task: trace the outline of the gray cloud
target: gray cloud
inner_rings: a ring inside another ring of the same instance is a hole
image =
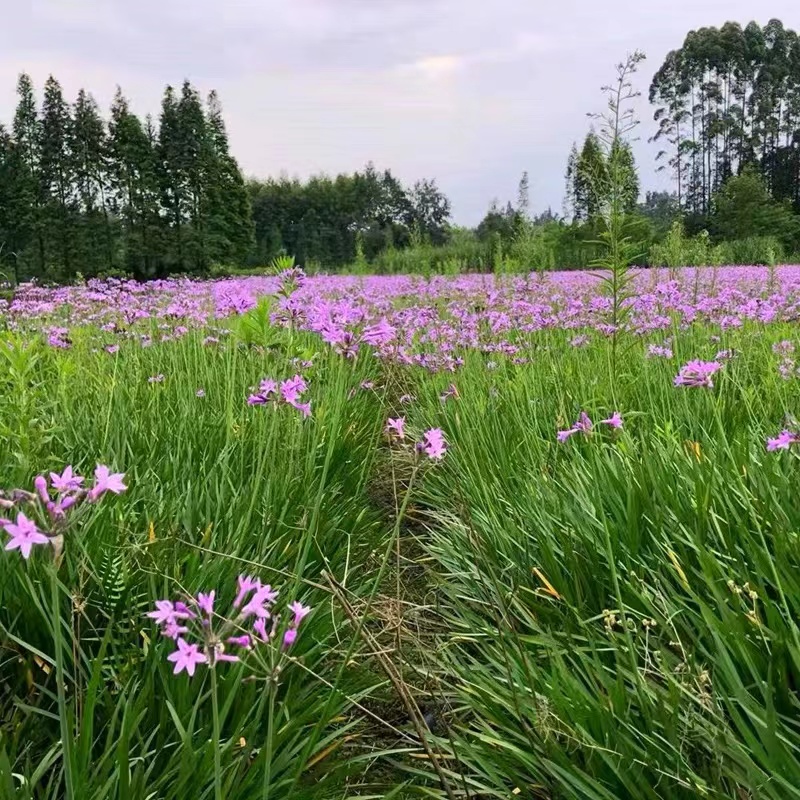
[[[561,206],[565,160],[573,140],[582,138],[588,127],[585,112],[603,106],[598,87],[612,76],[614,64],[633,48],[645,49],[649,57],[639,76],[643,92],[667,51],[678,46],[689,29],[733,19],[745,23],[758,14],[753,0],[673,0],[669,4],[611,0],[601,4],[570,0],[549,4],[508,0],[235,0],[223,4],[208,0],[103,0],[39,0],[5,9],[0,44],[0,120],[10,120],[15,104],[13,74],[26,69],[39,86],[52,71],[71,97],[84,85],[106,107],[118,82],[140,113],[157,113],[163,85],[189,77],[203,91],[218,88],[225,108],[233,148],[246,172],[257,175],[353,170],[371,159],[409,181],[423,175],[435,176],[452,198],[457,221],[475,223],[492,198],[512,199],[520,173],[529,170],[533,207]],[[653,175],[652,148],[641,140],[637,152],[646,188],[664,183]],[[773,0],[771,13],[792,26],[794,0]],[[651,131],[649,107],[641,103],[643,141]]]

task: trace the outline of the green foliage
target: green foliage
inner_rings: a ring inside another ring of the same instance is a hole
[[[357,261],[357,248],[360,244],[363,259],[373,264],[385,254],[411,246],[415,229],[428,242],[437,245],[446,244],[449,202],[432,180],[419,181],[410,189],[405,189],[389,170],[379,173],[370,162],[362,172],[332,178],[324,175],[314,176],[304,183],[284,177],[276,180],[252,181],[248,185],[255,228],[256,247],[252,262],[264,263],[280,252],[291,253],[302,266],[313,260],[326,268],[337,269]]]
[[[666,237],[675,221],[681,217],[681,209],[676,195],[669,192],[647,191],[644,203],[640,203],[637,210],[641,215],[649,220],[653,227],[653,234],[660,239]]]
[[[659,127],[653,139],[663,145],[657,157],[675,178],[679,204],[689,213],[707,216],[712,206],[714,195],[728,180],[752,164],[764,175],[772,197],[791,202],[800,213],[800,138],[796,137],[800,100],[800,37],[774,18],[763,27],[753,21],[743,28],[736,22],[690,31],[679,49],[671,51],[652,80],[650,102],[659,105],[654,115]]]
[[[209,797],[214,781],[213,723],[208,672],[176,678],[165,658],[171,647],[144,615],[155,599],[217,587],[219,603],[231,603],[237,574],[249,572],[316,607],[305,638],[300,637],[276,684],[266,664],[249,671],[234,663],[219,675],[220,749],[223,795],[228,800],[261,798],[267,762],[270,766],[271,796],[319,799],[340,795],[346,785],[367,784],[360,754],[347,745],[352,739],[365,756],[380,749],[369,731],[384,730],[377,704],[371,717],[354,715],[380,683],[336,605],[319,585],[323,568],[337,576],[355,602],[372,590],[370,557],[386,536],[366,489],[384,414],[373,392],[348,397],[351,388],[376,377],[374,359],[348,364],[329,351],[317,357],[318,339],[271,329],[268,304],[241,318],[242,330],[221,347],[203,347],[198,333],[176,343],[129,349],[115,357],[90,351],[76,330],[71,351],[62,351],[4,336],[0,357],[0,488],[29,484],[34,474],[69,463],[89,474],[98,459],[125,470],[130,490],[120,499],[99,505],[86,528],[67,540],[57,586],[55,616],[46,554],[36,553],[28,563],[5,552],[0,573],[0,682],[0,795],[10,797],[55,800],[65,797],[65,766],[69,765],[76,799]],[[315,359],[307,377],[322,388],[312,421],[246,406],[247,389],[267,374],[288,375],[294,355]],[[55,681],[53,632],[63,634],[66,714],[60,716]],[[168,377],[163,384],[149,384],[147,377],[161,371]],[[70,731],[66,740],[59,732],[59,716]],[[4,793],[9,780],[16,791]]]
[[[714,196],[711,220],[714,233],[721,240],[748,239],[752,237],[771,236],[790,247],[797,241],[800,234],[800,223],[792,213],[788,204],[777,201],[772,198],[762,177],[753,168],[748,167],[743,173],[728,180],[718,193]]]
[[[165,94],[158,132],[149,117],[144,123],[133,114],[120,90],[114,98],[108,123],[103,120],[95,100],[82,88],[73,106],[66,102],[60,85],[52,76],[46,81],[40,113],[29,76],[22,74],[18,84],[18,105],[10,133],[0,127],[0,244],[0,266],[11,266],[17,276],[69,282],[79,274],[90,277],[103,273],[125,272],[143,278],[193,271],[205,273],[213,262],[244,263],[252,251],[253,231],[249,197],[236,162],[230,154],[219,101],[212,91],[205,109],[192,85],[185,81],[179,98],[170,87]]]
[[[707,233],[693,238],[686,237],[682,219],[676,219],[673,224],[663,242],[653,245],[650,252],[650,262],[653,266],[666,267],[673,269],[686,266],[703,266],[709,264],[709,242]]]
[[[0,340],[0,488],[30,484],[33,475],[71,463],[85,474],[99,459],[127,472],[128,493],[97,505],[86,527],[69,541],[57,579],[42,552],[25,561],[4,552],[0,581],[0,795],[27,800],[62,800],[68,773],[77,799],[213,797],[217,777],[225,800],[261,799],[266,778],[271,796],[319,800],[348,797],[441,796],[398,702],[377,670],[377,654],[386,654],[425,709],[449,779],[477,797],[601,798],[605,800],[720,800],[747,795],[772,800],[800,798],[796,686],[800,669],[800,509],[795,501],[800,462],[793,453],[764,453],[764,438],[798,413],[796,390],[779,376],[773,344],[797,337],[794,323],[745,321],[741,328],[672,326],[625,342],[612,373],[612,339],[593,331],[543,329],[516,332],[537,357],[526,365],[473,349],[455,376],[366,358],[342,359],[315,336],[270,325],[271,299],[233,321],[219,345],[203,346],[200,330],[144,349],[129,341],[112,357],[76,329],[71,350],[49,348],[36,338],[4,332]],[[257,575],[316,608],[276,682],[269,666],[224,665],[214,686],[207,671],[175,677],[164,657],[171,647],[144,616],[155,599],[217,587],[221,609],[230,601],[240,571]],[[417,398],[405,411],[410,431],[441,426],[450,446],[444,461],[413,476],[380,435],[401,391]],[[288,409],[249,408],[244,398],[261,377],[293,374],[296,359],[308,360],[315,414],[305,421]],[[737,353],[715,377],[714,391],[676,389],[672,383],[678,363],[713,356],[719,347]],[[620,409],[626,422],[619,432],[597,425],[591,435],[559,445],[554,435],[584,410],[598,421]],[[382,647],[367,647],[326,587],[323,571],[336,577]],[[647,346],[670,337],[675,360],[647,358]],[[592,337],[583,348],[569,345],[578,332]],[[400,501],[413,516],[401,531]],[[60,698],[55,674],[63,673],[66,690]],[[459,395],[440,399],[454,381]]]
[[[469,776],[474,794],[489,797],[519,796],[648,800],[725,799],[741,795],[776,800],[800,797],[800,735],[795,724],[800,606],[797,539],[800,513],[794,499],[800,461],[764,454],[764,438],[797,403],[776,372],[772,344],[794,334],[790,324],[767,330],[755,323],[724,337],[721,346],[740,351],[712,396],[676,390],[671,384],[676,363],[714,352],[707,327],[685,332],[672,329],[678,362],[646,359],[646,341],[626,350],[617,382],[610,381],[608,339],[571,349],[567,333],[542,336],[535,367],[487,371],[481,358],[469,362],[458,378],[460,401],[442,406],[437,396],[451,378],[420,378],[415,387],[424,417],[450,433],[453,458],[423,484],[427,525],[423,557],[435,586],[442,641],[428,662],[450,694],[452,754]],[[617,437],[597,432],[588,440],[559,446],[554,435],[584,408],[595,420],[618,408],[628,411],[625,430]]]
[[[615,179],[619,183],[620,201],[625,212],[630,213],[635,209],[639,194],[639,179],[632,150],[628,142],[620,139],[615,143],[609,142],[592,130],[587,135],[580,155],[574,145],[568,163],[566,177],[566,204],[574,221],[581,222],[592,221],[604,214],[604,206],[611,191],[611,181]],[[611,173],[612,169],[617,173],[615,178]]]
[[[631,310],[627,301],[631,294],[631,267],[639,255],[637,242],[630,233],[630,215],[638,196],[638,188],[630,145],[625,137],[631,133],[638,124],[633,107],[628,105],[640,95],[633,87],[632,78],[645,56],[637,50],[617,66],[616,82],[602,89],[607,97],[607,112],[593,116],[601,122],[599,141],[604,147],[601,170],[587,173],[591,195],[597,206],[597,214],[602,224],[599,240],[604,252],[592,263],[602,270],[600,277],[610,297],[611,302],[608,323],[611,327],[611,366],[612,380],[616,380],[619,332]]]
[[[718,246],[720,253],[720,263],[733,264],[774,266],[783,262],[785,250],[780,240],[773,236],[752,236],[746,238],[723,242]]]

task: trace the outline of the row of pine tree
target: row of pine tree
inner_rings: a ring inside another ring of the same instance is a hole
[[[20,278],[68,281],[83,276],[122,273],[142,278],[207,270],[214,263],[242,263],[253,247],[253,224],[247,188],[235,159],[231,156],[220,103],[213,91],[204,102],[188,80],[179,91],[166,87],[158,121],[136,117],[120,89],[116,94],[106,121],[92,95],[81,89],[74,103],[67,102],[59,82],[51,76],[46,82],[40,107],[30,77],[22,73],[17,84],[18,103],[10,130],[0,125],[0,266]]]

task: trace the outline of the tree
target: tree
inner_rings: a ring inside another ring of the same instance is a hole
[[[677,194],[665,191],[647,191],[644,202],[638,204],[638,211],[640,215],[650,220],[655,234],[659,239],[666,236],[675,222],[682,215]]]
[[[754,166],[749,166],[739,175],[731,178],[713,198],[712,229],[716,237],[723,240],[732,240],[763,236],[773,236],[779,239],[789,248],[793,247],[798,231],[798,220],[792,213],[788,205],[772,198],[765,181],[759,174]]]
[[[142,279],[190,269],[204,271],[215,261],[242,264],[251,255],[253,223],[247,188],[229,148],[220,102],[212,91],[206,109],[188,80],[183,85],[179,98],[170,86],[165,90],[159,130],[149,116],[142,120],[132,113],[127,100],[118,88],[107,125],[94,98],[83,88],[72,107],[65,100],[59,83],[52,75],[47,81],[40,113],[30,77],[21,74],[18,83],[18,103],[11,130],[0,129],[0,258],[6,265],[11,257],[21,275],[70,280],[79,273],[89,275],[121,268]]]
[[[576,190],[576,180],[579,158],[579,154],[577,145],[574,141],[568,157],[565,175],[565,195],[563,204],[563,208],[565,216],[572,219],[576,219],[578,202]]]
[[[161,214],[160,205],[161,189],[156,150],[156,136],[150,119],[145,129],[138,117],[131,113],[127,100],[118,87],[112,104],[109,125],[109,181],[111,189],[110,206],[113,214],[122,220],[123,266],[138,278],[152,277],[164,271],[162,263],[165,234],[165,219]]]
[[[176,109],[176,146],[173,154],[175,161],[172,166],[175,177],[182,190],[187,225],[182,246],[182,253],[189,265],[180,260],[178,266],[182,271],[188,265],[197,270],[205,270],[210,263],[209,256],[208,227],[210,211],[209,206],[209,187],[216,177],[216,159],[200,96],[196,90],[187,79],[183,84]]]
[[[243,177],[237,163],[230,155],[227,133],[222,114],[222,107],[216,92],[212,91],[208,97],[207,104],[210,157],[206,166],[208,173],[207,177],[208,197],[206,206],[207,216],[208,256],[212,262],[241,263],[250,255],[254,242],[254,229],[250,199]]]
[[[654,115],[659,128],[653,139],[666,145],[656,157],[672,169],[681,206],[692,215],[708,215],[712,197],[731,176],[741,173],[748,164],[758,166],[773,197],[790,199],[800,212],[800,38],[775,18],[763,28],[753,21],[744,28],[730,21],[718,28],[709,27],[689,32],[680,48],[670,52],[654,77],[650,90],[650,101],[658,105]]]
[[[286,177],[264,181],[250,181],[247,186],[252,207],[256,242],[253,256],[261,263],[268,262],[277,255],[287,253],[301,261],[313,261],[328,267],[338,267],[354,261],[359,243],[367,260],[372,260],[385,250],[407,247],[414,239],[427,237],[434,243],[441,243],[449,233],[446,223],[449,212],[449,202],[432,181],[421,181],[409,192],[389,170],[380,172],[370,163],[362,171],[335,176],[317,175],[304,182]]]
[[[17,87],[18,103],[12,124],[12,137],[19,162],[9,213],[13,218],[19,258],[28,263],[32,274],[43,275],[46,267],[44,235],[43,197],[41,178],[41,122],[39,118],[33,86],[29,76],[24,73],[19,76]]]
[[[160,200],[170,227],[167,237],[167,248],[164,259],[168,268],[182,272],[185,265],[185,230],[189,217],[189,189],[185,166],[186,162],[183,143],[184,127],[181,122],[178,101],[172,86],[167,86],[162,99],[157,146],[157,172],[161,195]]]
[[[594,131],[590,131],[585,139],[574,169],[573,186],[573,215],[576,220],[583,221],[588,221],[593,219],[600,213],[602,200],[608,183],[608,178],[606,158],[603,152],[599,138]]]
[[[435,180],[424,179],[416,182],[409,194],[409,200],[411,209],[408,222],[409,226],[419,231],[423,236],[427,236],[433,244],[443,244],[446,234],[445,227],[450,215],[450,203],[448,199],[436,184]]]
[[[9,269],[17,279],[17,260],[19,252],[24,245],[15,212],[18,205],[19,191],[19,182],[22,175],[22,168],[18,149],[12,137],[5,127],[0,124],[0,281]]]
[[[632,149],[629,142],[619,139],[611,145],[613,146],[609,155],[609,165],[616,162],[620,172],[621,190],[622,194],[621,200],[624,213],[630,213],[635,210],[638,202],[640,189],[637,169]]]
[[[500,243],[504,249],[508,249],[513,241],[520,227],[520,212],[512,207],[509,202],[502,210],[495,199],[490,206],[486,214],[477,227],[476,234],[479,240],[486,243]]]
[[[529,179],[528,172],[524,171],[520,180],[518,188],[517,203],[517,209],[522,216],[527,219],[529,215],[529,207],[530,203],[529,196]]]
[[[79,239],[78,250],[81,269],[85,274],[95,274],[103,268],[111,269],[114,265],[112,233],[107,203],[108,188],[108,144],[105,126],[94,98],[81,89],[78,95],[73,112],[73,123],[70,129],[68,147],[72,159],[79,212]]]
[[[75,180],[74,161],[69,147],[72,134],[72,119],[60,85],[52,75],[45,82],[40,133],[41,139],[40,183],[46,230],[57,232],[57,236],[47,237],[51,244],[53,257],[60,265],[63,277],[72,279],[75,269],[75,231],[77,200],[74,190]]]

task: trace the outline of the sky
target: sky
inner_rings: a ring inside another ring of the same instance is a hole
[[[28,71],[39,90],[52,72],[72,100],[82,86],[92,93],[106,112],[118,83],[138,114],[157,113],[164,87],[189,78],[202,93],[216,88],[222,101],[232,149],[246,175],[259,177],[351,172],[371,161],[407,182],[432,176],[451,199],[455,223],[476,225],[493,199],[514,200],[522,171],[529,172],[531,211],[562,208],[566,160],[573,141],[583,139],[590,124],[586,113],[604,109],[600,86],[613,80],[615,64],[636,48],[648,55],[635,80],[644,95],[637,109],[642,120],[635,148],[644,189],[669,188],[667,176],[655,175],[652,111],[645,99],[650,81],[668,51],[680,46],[688,30],[732,20],[745,24],[753,18],[762,24],[777,16],[789,28],[800,29],[800,4],[795,0],[607,0],[141,0],[6,0],[0,32],[0,122],[10,122],[15,106],[15,75]]]

